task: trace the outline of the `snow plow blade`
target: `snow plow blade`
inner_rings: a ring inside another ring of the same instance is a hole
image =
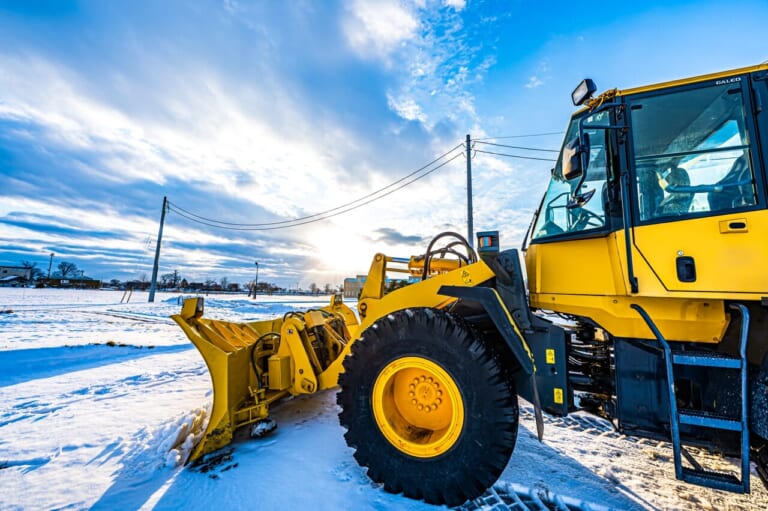
[[[188,461],[193,461],[230,443],[236,430],[247,425],[252,425],[254,436],[262,435],[269,420],[269,405],[289,395],[309,394],[335,386],[342,367],[341,362],[348,351],[351,338],[350,328],[354,329],[359,324],[354,314],[342,301],[340,296],[334,296],[329,306],[300,312],[290,312],[279,318],[255,322],[239,323],[203,318],[204,299],[200,297],[185,300],[180,314],[171,316],[181,327],[202,356],[210,373],[213,387],[213,402],[207,425],[199,443],[194,447]]]

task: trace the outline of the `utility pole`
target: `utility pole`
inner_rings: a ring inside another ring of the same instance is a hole
[[[258,281],[259,269],[259,265],[257,261],[255,263],[256,269],[256,273],[255,282],[253,290],[253,298],[256,299],[257,295]]]
[[[154,300],[159,263],[160,250],[164,223],[167,206],[167,196],[164,196],[163,201],[160,223],[156,246],[156,250],[153,268],[149,297],[148,302],[152,303]]]
[[[467,240],[471,248],[474,247],[473,234],[473,217],[472,194],[471,163],[471,141],[470,134],[466,134],[466,151],[467,173],[467,215],[468,233]]]
[[[50,254],[50,259],[49,264],[47,281],[46,285],[50,285],[51,272],[52,266],[52,262],[55,254],[53,253]]]

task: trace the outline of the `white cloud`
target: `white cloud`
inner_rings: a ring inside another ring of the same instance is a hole
[[[291,73],[265,62],[256,82],[242,81],[242,74],[226,75],[226,68],[197,59],[147,59],[136,64],[147,73],[145,80],[122,67],[96,80],[88,78],[91,68],[76,72],[55,59],[29,54],[20,57],[0,53],[0,119],[13,119],[47,151],[86,156],[67,165],[75,173],[95,175],[108,182],[125,184],[127,189],[157,189],[146,185],[185,182],[204,193],[210,189],[238,204],[250,203],[285,218],[303,216],[336,207],[387,185],[459,142],[452,131],[482,136],[471,86],[483,80],[495,60],[469,41],[459,13],[464,2],[440,0],[356,1],[343,14],[344,37],[355,52],[379,67],[387,87],[385,95],[366,99],[383,103],[402,120],[420,123],[432,136],[420,136],[432,150],[422,161],[400,161],[401,169],[392,169],[396,147],[389,147],[321,113],[338,105],[316,107]],[[315,258],[317,268],[323,268],[345,244],[342,274],[365,271],[375,250],[406,256],[424,247],[388,246],[371,238],[370,233],[381,227],[407,226],[407,235],[426,236],[447,229],[463,231],[465,222],[463,158],[458,159],[438,172],[374,204],[324,222],[277,232],[283,239],[268,250],[282,251],[274,257]],[[106,211],[92,204],[97,219],[62,204],[52,204],[51,217],[85,218],[82,230],[123,230],[140,233],[129,243],[140,246],[148,232],[154,238],[158,212],[150,212],[149,221],[137,226],[120,211]],[[173,246],[173,238],[220,246],[255,240],[252,232],[206,232],[200,226],[171,222],[167,229],[168,257],[196,266],[189,252]],[[213,251],[205,265],[222,264],[227,255]],[[340,54],[333,63],[344,69],[360,69],[358,58],[349,67]],[[380,130],[411,129],[407,123],[388,122]],[[229,0],[222,5],[229,13],[245,7]],[[228,219],[197,210],[210,218]],[[247,222],[269,221],[256,217]],[[157,87],[146,85],[155,78]],[[151,68],[160,61],[163,69]]]
[[[212,71],[176,69],[185,86],[162,98],[158,107],[164,114],[149,118],[124,112],[113,105],[101,102],[89,94],[87,85],[75,74],[38,57],[15,58],[0,54],[0,86],[4,99],[0,106],[0,117],[35,125],[42,145],[98,155],[98,168],[77,162],[78,170],[108,181],[128,184],[143,181],[162,184],[172,178],[225,192],[235,198],[256,203],[278,215],[293,216],[307,209],[322,210],[344,201],[350,196],[365,195],[360,185],[341,178],[337,161],[327,153],[327,147],[333,147],[342,152],[356,145],[355,136],[340,127],[330,126],[317,136],[317,120],[308,118],[294,100],[272,89],[269,104],[248,113],[242,95],[259,95],[255,89],[235,94]],[[277,117],[292,129],[290,138],[270,119]],[[316,192],[320,182],[338,184],[321,195]],[[243,173],[251,178],[242,182]]]
[[[406,6],[395,0],[357,0],[349,7],[349,15],[342,25],[349,45],[357,53],[364,57],[371,57],[387,61],[391,54],[405,42],[415,37],[419,28],[419,22],[414,12]]]
[[[445,5],[451,7],[453,7],[456,11],[460,11],[464,9],[466,6],[466,0],[445,0]]]
[[[529,88],[536,88],[544,84],[544,83],[538,76],[534,75],[529,78],[529,80],[524,87]]]
[[[10,217],[19,222],[29,222],[33,225],[43,218],[49,230],[39,230],[33,227],[15,226],[10,223],[0,223],[0,244],[18,244],[20,240],[31,240],[25,242],[31,253],[41,253],[53,247],[70,245],[74,239],[73,230],[83,232],[76,240],[78,247],[98,251],[109,250],[114,252],[114,257],[119,259],[121,251],[141,251],[144,244],[144,237],[157,229],[157,223],[151,219],[126,215],[117,211],[109,205],[89,203],[80,199],[75,200],[76,205],[55,201],[12,196],[4,196],[1,202],[0,217]],[[113,237],[93,236],[98,232],[111,232],[119,235]],[[85,251],[80,257],[85,258],[92,257]]]
[[[280,90],[270,90],[268,108],[243,100],[259,94],[260,90],[239,87],[236,92],[212,71],[174,69],[181,85],[173,93],[145,99],[157,102],[152,116],[126,111],[91,94],[87,82],[68,69],[38,57],[15,58],[0,54],[0,119],[12,119],[31,126],[39,146],[90,156],[85,161],[72,163],[70,169],[131,187],[147,181],[162,184],[171,179],[186,181],[203,191],[214,190],[239,202],[250,202],[283,217],[297,217],[333,208],[390,184],[394,178],[360,161],[353,181],[339,163],[344,154],[354,154],[365,142],[341,126],[323,124]],[[284,251],[274,257],[313,257],[319,269],[331,263],[339,274],[365,272],[376,250],[407,255],[420,248],[370,245],[370,231],[380,226],[408,225],[413,234],[439,232],[446,222],[462,223],[463,214],[452,207],[454,195],[463,193],[451,181],[451,166],[398,192],[375,204],[321,223],[273,233],[281,236],[281,246],[294,247],[296,252]],[[32,212],[46,216],[54,231],[43,236],[24,229],[25,235],[0,229],[0,244],[22,238],[39,240],[35,252],[72,241],[54,229],[71,228],[83,231],[79,246],[130,251],[141,250],[147,234],[154,238],[157,227],[156,211],[143,218],[134,218],[102,204],[59,201],[23,200],[6,196],[0,202],[0,217],[11,212]],[[169,219],[164,240],[164,261],[197,272],[228,263],[228,255],[218,251],[199,253],[174,246],[173,240],[194,240],[197,245],[231,246],[254,241],[253,232],[207,232],[200,227]],[[404,116],[422,122],[426,119],[417,102],[387,97],[390,106]],[[359,250],[344,249],[343,265],[323,259],[338,252],[344,239],[359,243]],[[126,232],[120,240],[92,238],[88,232]],[[401,176],[417,168],[423,161],[404,163]],[[291,128],[291,133],[281,132],[274,119]],[[462,159],[451,165],[460,169]]]
[[[437,124],[448,122],[461,127],[462,132],[469,126],[477,124],[477,115],[472,87],[482,81],[496,59],[479,45],[467,43],[471,36],[458,12],[464,3],[431,0],[419,3],[414,13],[419,16],[421,29],[418,34],[403,43],[396,53],[401,78],[398,85],[387,91],[388,104],[391,110],[406,121],[419,121],[427,131],[432,131]],[[484,28],[472,27],[478,31]]]
[[[531,89],[538,88],[551,78],[550,73],[550,68],[548,60],[544,59],[538,63],[535,73],[529,78],[529,80],[524,87]]]
[[[395,98],[391,93],[387,93],[388,107],[404,119],[411,121],[416,120],[423,123],[427,120],[425,115],[413,98],[407,98],[403,97],[399,98]]]

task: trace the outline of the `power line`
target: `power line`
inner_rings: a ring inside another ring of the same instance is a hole
[[[397,180],[381,188],[348,203],[317,213],[289,220],[254,224],[227,222],[202,216],[185,209],[178,205],[168,201],[168,211],[172,211],[182,217],[193,222],[211,227],[230,230],[247,231],[255,231],[272,230],[303,225],[331,218],[357,209],[389,195],[423,178],[441,168],[465,153],[460,152],[441,164],[424,172],[438,162],[460,147],[464,147],[464,143],[460,143],[421,167]],[[486,142],[488,140],[500,139],[533,137],[562,134],[564,132],[550,132],[533,134],[492,137],[472,140],[474,142],[494,146],[520,150],[558,153],[556,150],[516,146]],[[552,162],[556,160],[535,157],[488,151],[476,149],[474,152],[514,158]]]
[[[560,152],[558,150],[537,148],[518,146],[507,145],[481,141],[475,141],[480,144],[481,144],[514,149],[543,152],[558,153]]]
[[[360,199],[317,214],[279,223],[288,225],[274,225],[279,222],[268,224],[236,224],[207,219],[183,210],[169,202],[168,209],[191,221],[200,224],[222,229],[242,231],[265,231],[300,226],[328,219],[352,211],[385,197],[425,177],[458,158],[464,153],[457,153],[456,155],[437,166],[419,175],[395,188],[375,197],[372,196],[390,188],[394,185],[415,174],[415,172],[399,180]],[[362,200],[368,197],[373,197],[359,204],[356,204]],[[431,163],[436,161],[450,153],[449,151]],[[464,144],[460,144],[452,149],[453,150]],[[429,164],[419,170],[426,168]]]
[[[566,133],[563,131],[557,131],[555,132],[551,132],[528,134],[501,136],[487,137],[480,139],[474,139],[475,141],[488,140],[513,139],[516,138],[521,138],[536,137],[556,135],[560,135]]]
[[[554,162],[557,160],[542,158],[525,156],[502,153],[487,151],[479,150],[475,150],[475,152],[500,156],[510,157],[520,159],[534,160],[541,161]]]
[[[190,217],[214,224],[221,224],[222,226],[233,226],[254,228],[289,224],[313,218],[322,216],[355,204],[378,194],[394,186],[428,168],[458,148],[463,147],[462,143],[457,145],[411,173],[391,183],[386,186],[357,199],[328,210],[310,215],[289,220],[273,222],[252,224],[225,222],[201,216],[191,212],[175,204],[171,203],[177,211],[177,213],[184,213]]]

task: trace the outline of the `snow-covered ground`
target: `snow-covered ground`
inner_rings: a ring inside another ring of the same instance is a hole
[[[334,391],[289,400],[272,409],[279,426],[273,436],[253,441],[240,434],[215,465],[194,468],[175,466],[178,452],[170,448],[211,402],[211,383],[200,355],[168,316],[180,310],[180,295],[159,293],[150,305],[146,293],[135,293],[129,303],[121,303],[122,291],[101,291],[0,288],[0,509],[44,510],[49,509],[289,509],[422,510],[438,508],[384,492],[369,480],[353,458],[338,422]],[[688,485],[675,480],[669,443],[619,436],[606,421],[579,413],[563,418],[545,417],[545,442],[537,442],[531,407],[522,401],[521,427],[515,452],[499,483],[486,497],[468,505],[466,509],[500,509],[524,494],[571,506],[631,510],[654,509],[768,509],[768,493],[754,472],[751,495],[737,495]],[[216,296],[206,299],[206,316],[232,320],[257,320],[327,302],[327,298]],[[733,461],[699,453],[711,467],[732,468]]]

